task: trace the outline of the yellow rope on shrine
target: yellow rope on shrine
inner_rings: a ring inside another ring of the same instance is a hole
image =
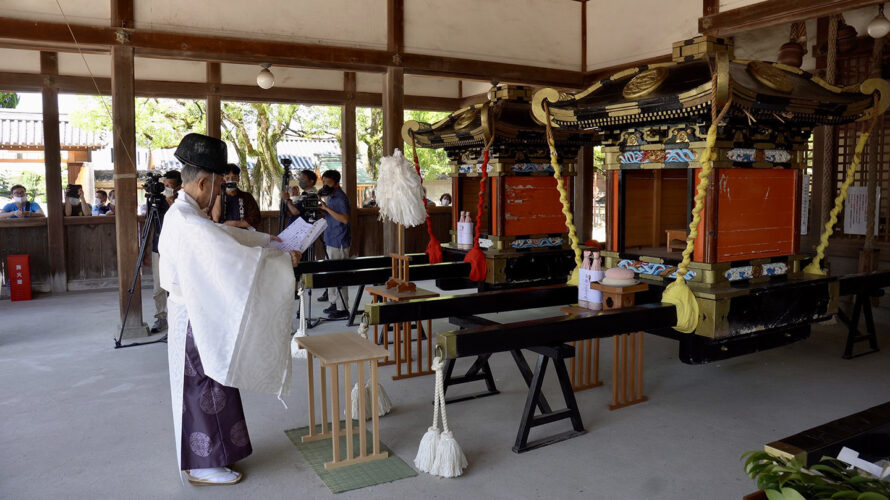
[[[731,103],[731,98],[724,106],[719,115],[715,116],[712,109],[712,121],[707,133],[706,146],[700,158],[701,169],[698,175],[699,182],[694,199],[694,205],[686,245],[682,255],[683,257],[676,271],[676,280],[665,288],[662,297],[662,302],[676,305],[677,315],[677,324],[673,329],[685,333],[691,333],[698,327],[699,319],[699,309],[697,301],[693,293],[686,283],[685,277],[694,251],[695,241],[698,235],[698,227],[701,221],[701,213],[704,207],[704,200],[710,180],[710,175],[714,168],[713,162],[716,157],[714,149],[717,137],[718,126],[728,111]],[[715,103],[717,83],[715,75],[712,85],[712,107]]]
[[[816,250],[816,255],[812,262],[803,269],[805,273],[817,275],[826,275],[825,271],[821,267],[821,262],[825,255],[825,251],[829,244],[829,240],[833,233],[835,224],[837,223],[838,215],[843,207],[849,189],[854,179],[854,174],[861,161],[862,153],[867,143],[872,129],[879,114],[875,111],[874,116],[865,129],[860,135],[855,148],[853,158],[845,174],[845,178],[838,195],[835,199],[834,205],[830,212],[828,221],[826,222],[820,237],[820,242]],[[875,97],[875,109],[877,109],[877,97]]]
[[[546,125],[546,135],[550,152],[550,161],[554,171],[553,175],[556,181],[566,225],[572,249],[574,253],[574,259],[576,266],[572,272],[567,284],[577,286],[579,283],[579,270],[582,264],[582,254],[573,220],[571,209],[563,179],[561,166],[558,160],[558,156],[553,136],[548,104],[545,99],[544,105],[545,114],[547,118]]]

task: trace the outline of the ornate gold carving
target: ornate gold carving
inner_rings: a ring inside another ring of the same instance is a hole
[[[784,93],[790,93],[793,89],[793,83],[786,73],[772,65],[758,61],[748,62],[747,69],[752,76],[760,83],[773,90]]]
[[[460,130],[465,128],[473,122],[477,115],[477,111],[474,107],[466,111],[459,116],[455,122],[454,126],[455,130]]]
[[[624,87],[622,94],[626,99],[634,99],[643,97],[652,93],[663,83],[669,74],[667,68],[659,67],[646,70],[631,78]]]

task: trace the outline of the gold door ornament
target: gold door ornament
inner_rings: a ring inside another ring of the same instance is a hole
[[[623,89],[622,94],[626,99],[634,99],[643,97],[652,93],[665,81],[670,72],[665,68],[659,67],[648,69],[641,72],[629,80]]]

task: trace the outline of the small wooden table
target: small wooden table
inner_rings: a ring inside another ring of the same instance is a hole
[[[422,320],[416,320],[415,325],[418,333],[416,357],[412,357],[411,339],[412,322],[398,323],[394,324],[393,333],[393,359],[387,358],[381,365],[396,364],[396,371],[393,380],[433,374],[431,367],[432,357],[432,337],[431,320],[426,320],[426,355],[424,357]],[[373,303],[384,302],[402,302],[417,299],[439,297],[438,293],[420,288],[413,290],[400,291],[396,288],[388,288],[384,286],[373,286],[366,289],[371,296]],[[376,343],[383,346],[388,351],[388,324],[378,325],[374,324],[374,338]],[[382,326],[382,340],[378,333],[378,326]]]
[[[612,403],[608,409],[613,410],[647,401],[647,397],[643,395],[643,332],[617,335],[613,337],[612,396]],[[648,290],[648,285],[644,283],[625,286],[618,286],[604,285],[600,283],[591,283],[591,288],[603,292],[603,307],[605,311],[635,306],[635,293]]]
[[[665,231],[667,240],[666,249],[669,253],[676,249],[681,251],[686,248],[687,233],[686,229],[669,229]],[[675,241],[680,241],[681,243],[677,244],[673,243]]]
[[[295,342],[307,351],[309,434],[302,437],[303,443],[331,438],[333,450],[333,460],[324,464],[325,470],[387,458],[388,453],[380,451],[378,405],[378,381],[377,368],[379,360],[387,357],[388,351],[351,332],[342,332],[312,336],[296,337]],[[359,389],[358,414],[359,452],[356,457],[353,448],[353,429],[350,390],[351,384],[351,369],[353,362],[357,368]],[[372,419],[372,452],[368,454],[366,431],[365,371],[364,367],[366,362],[370,364],[370,375]],[[315,400],[313,358],[321,360],[320,377],[321,433],[315,431]],[[345,429],[340,428],[340,395],[339,368],[342,364],[344,371]],[[328,425],[328,406],[324,399],[327,388],[326,367],[331,379],[330,391],[331,419]],[[340,437],[345,431],[346,457],[340,457]]]
[[[575,356],[571,358],[569,371],[572,388],[575,392],[601,386],[603,383],[599,378],[600,339],[587,339],[569,343],[576,348]],[[566,314],[598,314],[600,311],[577,306],[564,306],[559,309]]]

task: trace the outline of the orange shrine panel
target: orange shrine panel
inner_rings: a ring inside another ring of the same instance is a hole
[[[520,177],[508,176],[504,178],[504,236],[512,236],[557,233],[566,232],[565,219],[556,186],[556,180],[552,177]],[[570,179],[565,178],[567,187]]]

